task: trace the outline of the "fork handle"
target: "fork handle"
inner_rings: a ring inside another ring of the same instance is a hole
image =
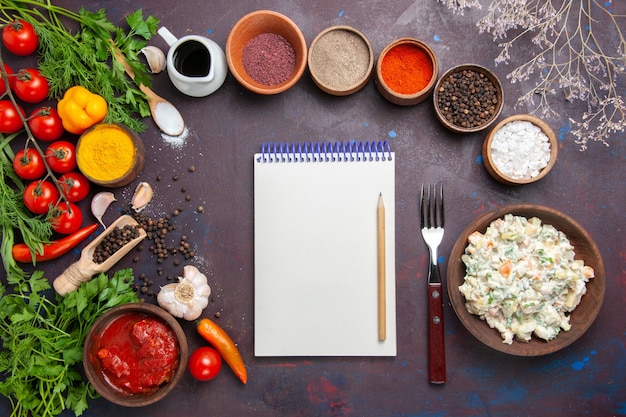
[[[442,291],[442,283],[428,283],[429,309],[429,374],[430,382],[434,384],[442,384],[446,382],[445,346],[444,341],[443,313]],[[438,268],[438,265],[432,265],[431,268]]]

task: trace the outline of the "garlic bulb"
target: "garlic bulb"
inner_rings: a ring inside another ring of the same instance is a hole
[[[157,47],[153,46],[147,46],[138,51],[145,56],[150,72],[155,74],[160,72],[164,70],[166,66],[166,59],[165,55],[162,50]]]
[[[168,284],[162,287],[157,296],[157,301],[160,306],[165,309],[174,316],[190,321],[199,318],[203,310],[208,304],[211,289],[207,282],[206,276],[200,272],[197,268],[191,265],[186,265],[183,269],[183,277],[179,277],[179,282]]]

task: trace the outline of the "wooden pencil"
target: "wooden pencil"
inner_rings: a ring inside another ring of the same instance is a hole
[[[377,273],[378,283],[378,337],[380,341],[384,341],[386,338],[386,259],[385,236],[385,208],[382,193],[379,196],[377,210],[377,259],[378,269]]]

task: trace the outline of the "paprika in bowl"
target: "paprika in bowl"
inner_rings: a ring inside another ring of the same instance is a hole
[[[379,55],[376,66],[376,76],[375,80],[377,88],[381,95],[389,101],[395,104],[407,106],[414,105],[423,101],[431,94],[437,81],[438,69],[438,61],[434,52],[427,44],[419,40],[411,38],[400,38],[387,45]]]
[[[174,317],[159,306],[144,302],[116,306],[104,314],[93,324],[85,340],[83,352],[83,364],[87,378],[99,394],[108,400],[116,404],[129,407],[139,407],[154,403],[162,399],[171,391],[184,375],[188,356],[188,345],[183,329]]]
[[[144,165],[145,157],[145,150],[142,140],[135,132],[120,124],[114,123],[110,124],[102,123],[87,129],[80,137],[76,147],[76,155],[78,168],[90,181],[98,185],[111,188],[120,187],[128,184],[137,178]]]

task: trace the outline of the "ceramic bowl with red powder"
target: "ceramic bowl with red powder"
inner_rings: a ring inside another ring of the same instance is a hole
[[[188,345],[183,329],[173,316],[160,307],[149,303],[132,303],[116,307],[103,314],[92,326],[85,340],[83,355],[83,363],[86,376],[98,393],[108,400],[116,404],[128,407],[140,407],[155,403],[165,397],[176,385],[185,374],[188,355]]]
[[[434,52],[427,44],[419,40],[411,38],[401,38],[392,42],[384,48],[378,58],[376,66],[376,76],[375,80],[377,88],[381,95],[389,101],[395,104],[406,106],[414,105],[421,102],[431,95],[437,80],[438,70],[438,61]]]
[[[279,13],[268,10],[258,10],[244,16],[232,27],[226,42],[225,53],[230,71],[240,84],[249,90],[259,94],[271,95],[283,92],[295,85],[301,77],[307,65],[307,46],[305,38],[297,25],[289,18]]]

